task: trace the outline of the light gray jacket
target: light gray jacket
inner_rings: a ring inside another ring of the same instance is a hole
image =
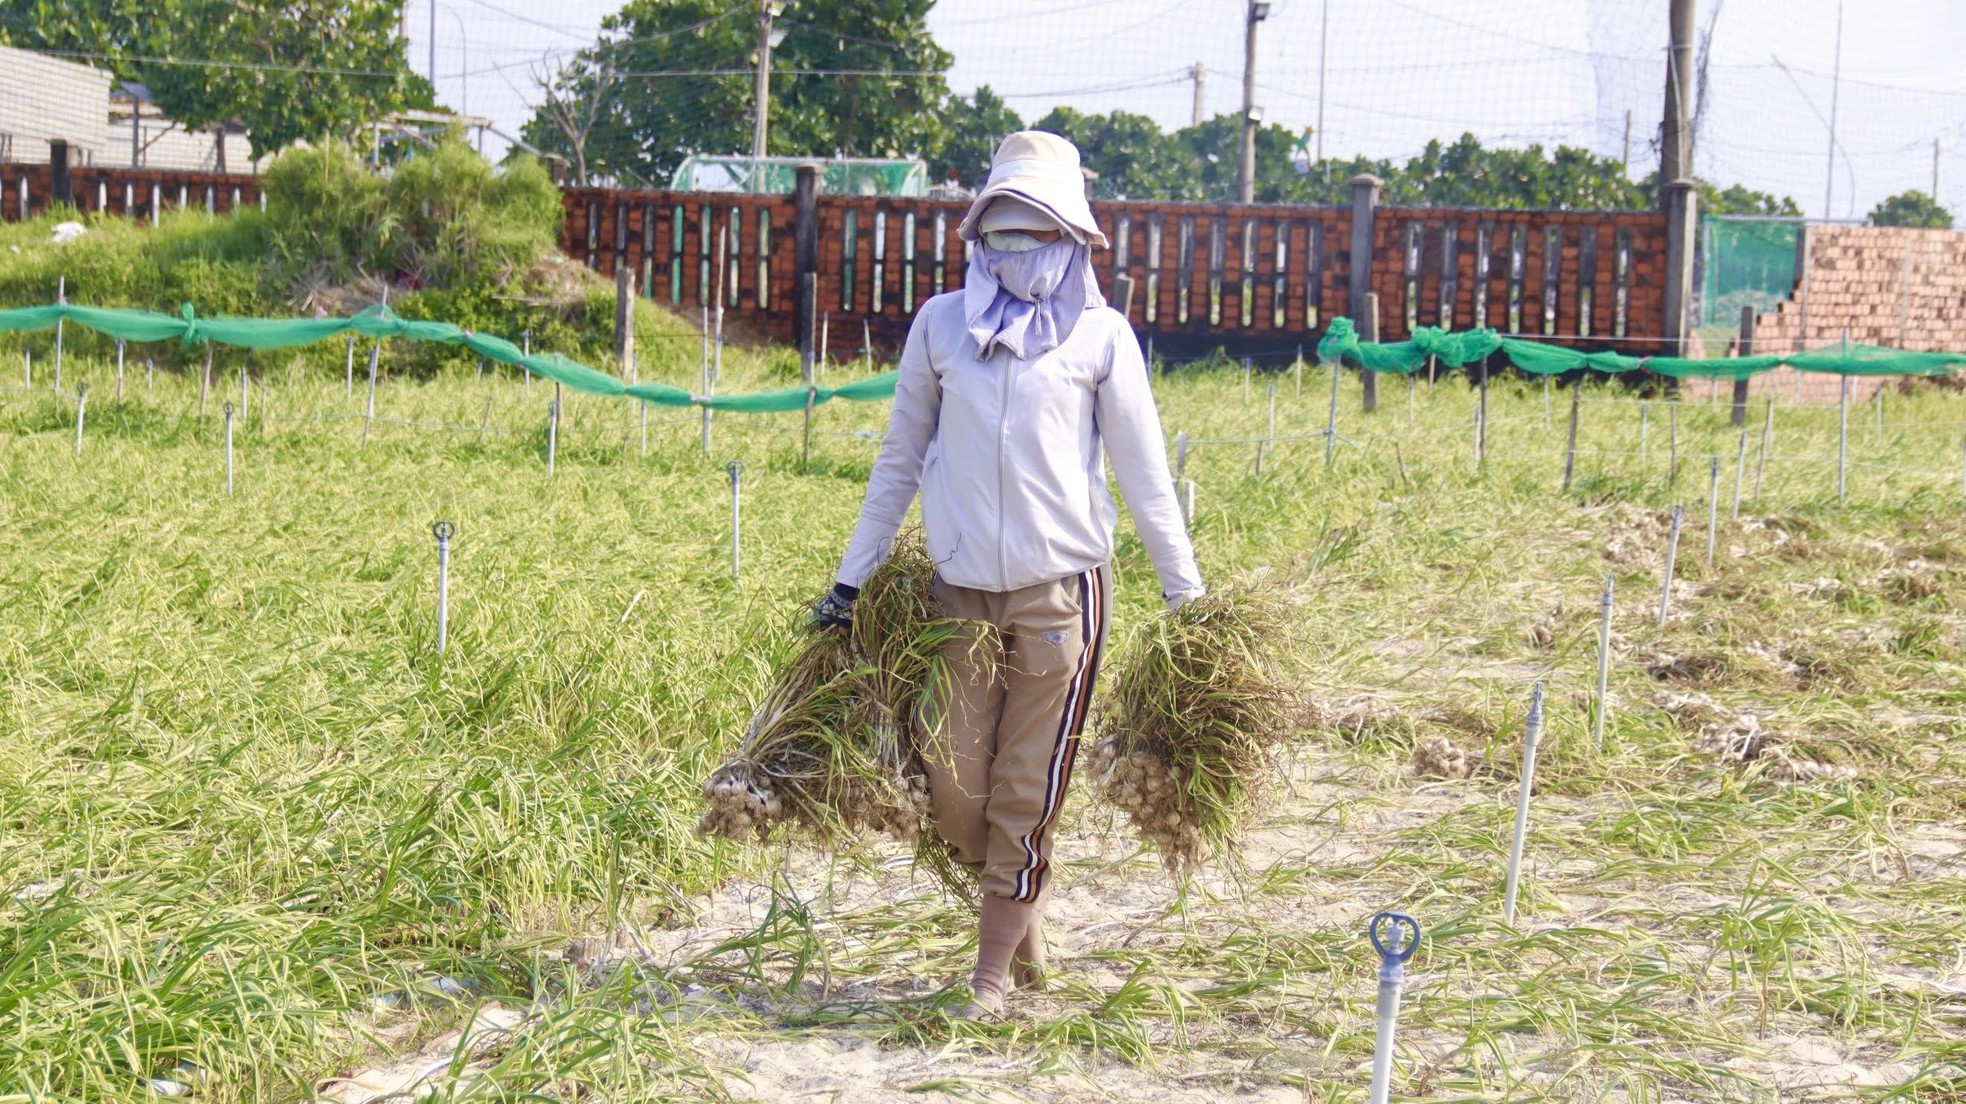
[[[870,478],[862,513],[838,572],[838,582],[858,587],[884,559],[919,489],[927,548],[946,583],[998,593],[1051,581],[1109,563],[1113,555],[1117,509],[1106,483],[1106,454],[1167,598],[1195,597],[1203,588],[1167,466],[1165,444],[1142,356],[1125,317],[1108,306],[1085,311],[1063,345],[1033,359],[1020,359],[1000,348],[983,360],[966,326],[961,291],[933,297],[918,312],[904,350],[887,435]]]

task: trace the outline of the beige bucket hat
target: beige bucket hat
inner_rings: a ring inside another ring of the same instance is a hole
[[[987,182],[977,196],[958,230],[962,238],[973,241],[980,237],[979,219],[997,197],[1010,196],[1024,201],[1052,215],[1075,238],[1098,248],[1108,248],[1108,239],[1098,228],[1085,197],[1085,184],[1079,150],[1064,137],[1044,131],[1019,131],[1007,135],[996,150]]]

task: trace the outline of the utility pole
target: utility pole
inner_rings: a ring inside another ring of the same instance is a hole
[[[1328,37],[1329,0],[1323,0],[1321,11],[1319,75],[1317,114],[1315,127],[1316,147],[1315,157],[1320,164],[1324,159],[1324,115]],[[1330,179],[1327,167],[1325,171],[1326,180]]]
[[[1191,125],[1199,128],[1204,118],[1204,94],[1205,66],[1203,62],[1198,61],[1192,66],[1190,75],[1193,83],[1193,97],[1191,117]]]
[[[1833,74],[1832,95],[1829,119],[1829,145],[1826,161],[1826,178],[1824,218],[1834,217],[1831,207],[1832,202],[1838,113],[1838,103],[1840,95],[1840,66],[1843,20],[1843,1],[1839,0]]]
[[[766,156],[770,91],[769,84],[772,48],[783,38],[783,32],[774,30],[774,20],[785,9],[782,0],[759,0],[757,19],[759,31],[754,107],[755,117],[752,156],[752,192],[763,191],[763,160]]]
[[[1668,186],[1691,175],[1689,105],[1692,93],[1696,0],[1670,0],[1670,41],[1661,146],[1661,184]]]
[[[1239,176],[1239,202],[1247,204],[1253,202],[1256,162],[1255,139],[1262,112],[1254,104],[1254,90],[1257,40],[1257,24],[1267,18],[1272,4],[1266,0],[1249,0],[1246,12],[1245,66],[1243,75],[1242,134]]]

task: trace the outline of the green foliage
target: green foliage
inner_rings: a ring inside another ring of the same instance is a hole
[[[526,156],[494,169],[455,135],[379,174],[350,147],[337,142],[291,152],[276,160],[264,176],[268,207],[216,218],[201,211],[168,212],[154,229],[109,216],[63,209],[0,231],[0,300],[15,304],[47,303],[64,277],[72,302],[176,312],[187,302],[206,315],[349,314],[387,297],[404,317],[449,321],[464,328],[516,338],[530,327],[538,345],[596,364],[608,363],[613,333],[613,288],[557,252],[562,199],[541,164]],[[408,345],[400,356],[409,366],[426,368],[469,354],[438,346]],[[49,244],[54,221],[83,220],[90,232],[64,247]]]
[[[1931,196],[1921,191],[1914,189],[1885,199],[1874,207],[1867,217],[1872,225],[1943,229],[1950,229],[1953,225],[1953,215]]]
[[[972,185],[986,177],[996,146],[1006,134],[1025,128],[1025,122],[987,85],[981,85],[970,98],[952,96],[943,115],[944,129],[941,140],[929,160],[931,180],[952,179]]]
[[[604,22],[602,42],[583,52],[552,81],[545,103],[523,130],[528,143],[568,157],[578,177],[609,176],[631,181],[665,183],[689,152],[748,152],[752,145],[754,78],[758,30],[750,7],[722,0],[633,0]],[[786,35],[774,54],[768,152],[775,155],[901,156],[936,148],[943,132],[940,115],[949,95],[941,73],[954,59],[929,37],[925,18],[933,0],[795,0],[776,24]],[[681,77],[652,74],[708,70],[741,72]],[[801,75],[802,70],[849,70],[855,75]]]
[[[345,284],[366,276],[381,276],[419,288],[501,283],[527,268],[555,247],[562,210],[559,193],[537,160],[521,156],[498,172],[455,134],[441,140],[427,155],[407,159],[386,176],[373,173],[350,147],[335,143],[281,157],[267,173],[268,210],[264,220],[268,259],[277,281],[303,296],[308,286]]]
[[[0,7],[0,43],[33,49],[75,52],[112,71],[118,79],[146,84],[166,115],[192,131],[232,124],[244,127],[256,158],[301,140],[345,135],[353,126],[385,112],[433,103],[428,82],[408,71],[398,32],[404,0],[20,0]],[[162,59],[194,59],[224,64],[195,66]]]

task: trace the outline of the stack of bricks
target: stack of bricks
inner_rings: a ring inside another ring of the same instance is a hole
[[[1850,342],[1916,351],[1966,351],[1966,232],[1892,227],[1808,226],[1805,275],[1787,299],[1756,319],[1752,353],[1782,353],[1840,342],[1847,332]],[[1784,367],[1753,378],[1750,395],[1773,395],[1778,401],[1835,402],[1839,398],[1839,378],[1823,373],[1799,373]],[[1853,380],[1852,398],[1866,398],[1890,381],[1860,377]],[[1705,383],[1689,387],[1689,397],[1704,394]],[[1731,382],[1715,385],[1731,392]]]

